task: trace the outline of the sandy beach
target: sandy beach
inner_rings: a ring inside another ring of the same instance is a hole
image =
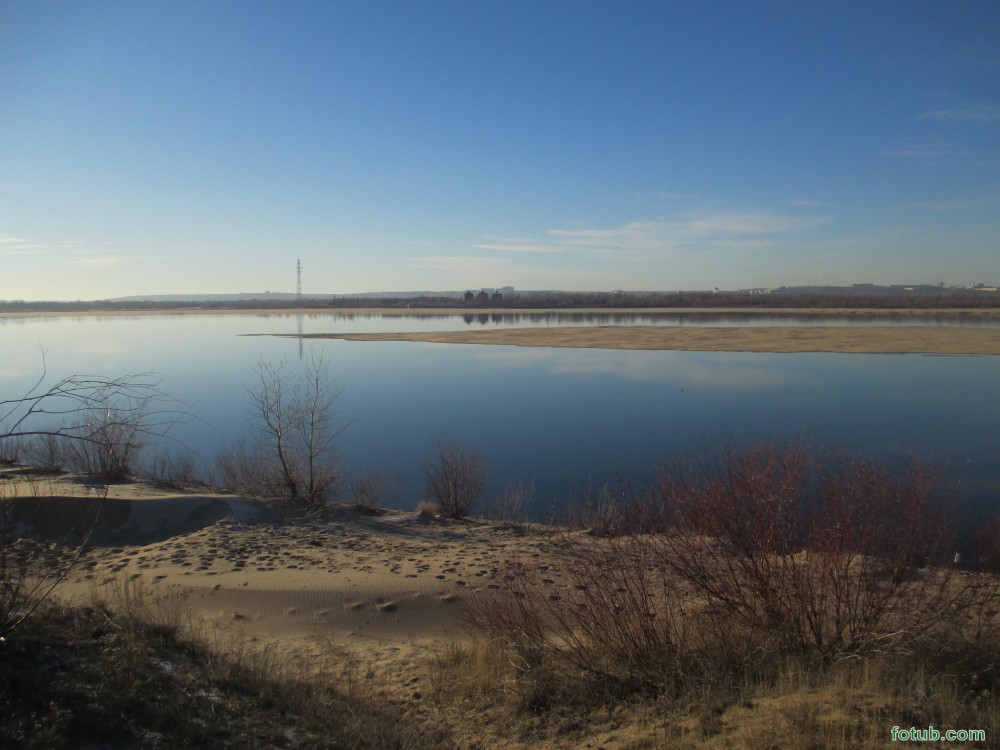
[[[545,535],[529,534],[480,519],[456,521],[399,510],[368,511],[337,504],[312,515],[283,504],[270,504],[220,492],[196,490],[181,492],[143,481],[113,484],[95,491],[70,474],[5,485],[6,498],[20,498],[19,520],[43,529],[56,540],[97,520],[90,538],[90,548],[57,595],[68,602],[87,604],[96,595],[110,597],[127,582],[138,582],[155,598],[180,602],[191,618],[220,638],[247,640],[291,660],[326,658],[350,659],[374,669],[406,697],[425,679],[431,656],[470,636],[460,616],[459,600],[474,593],[497,589],[503,561],[513,556],[545,568],[557,586],[558,569],[551,563],[554,547]]]

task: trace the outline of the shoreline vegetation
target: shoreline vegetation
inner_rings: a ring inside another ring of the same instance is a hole
[[[718,457],[719,467],[675,472],[646,488],[610,484],[570,514],[542,523],[486,501],[475,515],[447,515],[439,508],[386,510],[376,498],[315,508],[170,479],[165,467],[157,481],[132,477],[98,486],[88,476],[6,465],[0,478],[4,508],[34,533],[75,529],[99,492],[102,511],[81,557],[45,605],[3,643],[2,740],[25,747],[60,748],[86,741],[151,746],[561,749],[585,746],[616,748],[874,748],[887,746],[891,727],[983,730],[986,738],[962,746],[995,747],[1000,715],[999,529],[986,526],[964,563],[952,558],[955,543],[934,492],[934,479],[917,466],[897,475],[865,459],[823,469],[807,446],[762,444]],[[454,446],[440,442],[441,460],[464,457]]]

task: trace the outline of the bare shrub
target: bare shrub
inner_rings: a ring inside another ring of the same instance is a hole
[[[26,455],[26,440],[18,437],[7,440],[0,440],[0,466],[7,465],[17,465],[23,462]]]
[[[720,467],[693,478],[681,472],[662,478],[659,494],[670,523],[670,532],[649,538],[659,558],[693,588],[701,603],[714,617],[739,619],[748,629],[771,632],[781,647],[827,655],[868,651],[910,649],[949,630],[974,604],[974,590],[955,575],[947,553],[954,549],[950,529],[933,496],[934,479],[920,466],[911,466],[905,476],[893,477],[888,470],[866,460],[855,460],[832,470],[820,470],[809,450],[800,444],[780,446],[766,443],[726,455]]]
[[[508,483],[504,490],[495,497],[488,511],[490,517],[511,528],[522,530],[528,526],[527,517],[528,512],[534,500],[535,489],[533,482],[527,484],[519,481],[515,483]]]
[[[680,470],[662,479],[655,492],[618,488],[616,509],[601,533],[562,532],[556,544],[561,578],[518,558],[509,559],[499,574],[500,591],[483,591],[463,601],[465,617],[490,640],[502,644],[522,683],[558,671],[563,685],[583,675],[613,691],[692,694],[719,684],[770,679],[789,658],[826,665],[845,655],[874,655],[969,663],[997,645],[997,586],[995,577],[957,572],[949,561],[953,543],[947,520],[934,499],[934,480],[917,465],[899,477],[871,461],[857,460],[822,466],[806,446],[762,444],[726,454],[718,464],[694,475]]]
[[[505,639],[517,655],[515,660],[527,670],[545,661],[587,674],[615,690],[656,692],[682,671],[680,662],[689,658],[693,642],[689,634],[684,605],[675,582],[665,575],[651,555],[651,549],[639,535],[596,538],[563,536],[560,545],[564,551],[559,563],[568,584],[559,587],[541,571],[516,558],[507,561],[498,577],[504,582],[499,594],[484,593],[462,602],[466,618],[493,638]]]
[[[50,494],[35,476],[17,474],[0,482],[0,643],[38,609],[71,572],[78,561],[98,519],[102,497],[93,501],[80,500],[78,511],[52,539],[49,529],[35,527],[35,523],[45,519],[35,506],[43,498]]]
[[[384,473],[372,470],[357,477],[350,483],[350,491],[353,503],[357,508],[370,511],[378,510],[390,497],[392,492],[390,480]]]
[[[68,466],[71,470],[106,479],[124,479],[134,473],[141,453],[149,441],[148,420],[148,402],[128,399],[110,398],[87,409],[75,427],[89,436],[86,440],[65,440],[64,452]]]
[[[26,443],[25,456],[27,463],[39,469],[56,472],[64,469],[67,464],[66,452],[64,444],[65,439],[58,434],[49,433],[36,435]]]
[[[216,455],[214,465],[213,483],[254,496],[272,496],[276,491],[269,488],[266,479],[273,474],[266,467],[269,457],[264,455],[262,446],[257,445],[249,446],[242,437],[231,447]]]
[[[662,529],[665,523],[661,510],[659,499],[653,488],[645,486],[635,487],[624,477],[618,477],[616,481],[607,481],[597,488],[589,486],[582,499],[575,506],[567,520],[569,526],[588,530],[591,534],[599,536],[613,536],[648,533]]]
[[[40,451],[49,458],[45,463],[54,463],[57,456],[78,470],[106,478],[121,478],[131,473],[141,450],[152,437],[162,437],[185,414],[166,402],[177,404],[160,389],[160,379],[149,373],[111,378],[77,375],[64,378],[46,390],[42,388],[47,375],[44,351],[42,357],[43,367],[41,376],[23,397],[0,402],[0,443],[30,439],[41,439]]]
[[[336,449],[336,440],[351,423],[338,421],[339,411],[336,407],[340,394],[330,373],[328,360],[314,352],[306,362],[305,371],[296,376],[289,373],[287,363],[283,360],[276,364],[259,362],[256,369],[259,384],[247,394],[257,429],[257,440],[251,445],[240,444],[217,461],[218,468],[229,485],[260,496],[285,498],[309,506],[319,506],[337,492],[341,479]]]
[[[18,398],[0,401],[0,444],[23,446],[26,440],[42,459],[43,468],[59,468],[64,459],[76,460],[83,470],[105,480],[129,473],[140,449],[151,435],[163,435],[184,413],[161,407],[160,402],[169,399],[159,387],[159,379],[147,374],[111,378],[77,375],[68,377],[45,389],[47,373],[43,349],[41,375],[27,393]],[[98,507],[91,514],[84,500],[64,537],[54,542],[41,532],[32,537],[32,525],[25,518],[39,519],[44,513],[40,485],[22,480],[0,486],[0,638],[11,632],[33,613],[65,578],[78,559],[97,520]],[[106,496],[107,483],[93,485],[99,494]],[[48,519],[60,525],[65,519]]]
[[[481,459],[473,452],[465,449],[452,439],[441,438],[436,443],[437,459],[427,462],[425,469],[429,493],[444,515],[456,519],[464,518],[481,495],[486,482],[486,469]]]
[[[196,485],[205,483],[203,473],[191,451],[174,452],[168,447],[162,446],[142,464],[141,473],[146,477],[154,481],[169,485]]]

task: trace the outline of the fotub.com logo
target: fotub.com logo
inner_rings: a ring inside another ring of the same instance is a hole
[[[986,742],[986,730],[973,729],[965,730],[946,730],[942,732],[931,725],[924,729],[913,727],[907,729],[895,725],[891,730],[891,740],[897,742],[937,742],[942,740],[952,742]]]

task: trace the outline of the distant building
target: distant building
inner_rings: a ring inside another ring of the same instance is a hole
[[[464,295],[464,300],[466,304],[471,304],[475,297],[474,293],[471,291],[467,291]]]
[[[476,302],[479,304],[485,304],[489,302],[490,296],[488,292],[484,288],[476,296]]]

